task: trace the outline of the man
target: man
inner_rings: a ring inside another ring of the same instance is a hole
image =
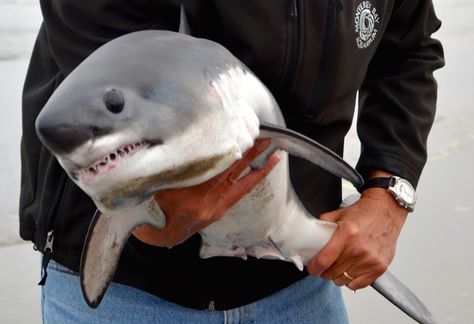
[[[349,208],[338,210],[341,199],[340,180],[298,159],[291,162],[292,181],[298,194],[309,211],[322,219],[338,222],[339,228],[327,246],[312,259],[306,270],[317,278],[305,278],[307,273],[298,271],[293,265],[277,261],[227,258],[198,259],[199,236],[195,235],[170,250],[145,244],[140,241],[160,245],[173,245],[188,237],[171,227],[162,231],[151,228],[138,229],[125,248],[114,281],[119,284],[112,285],[99,309],[94,312],[82,304],[77,277],[80,255],[88,225],[95,209],[93,203],[66,176],[56,161],[40,143],[35,133],[34,122],[38,113],[54,90],[67,75],[94,50],[111,39],[133,31],[147,29],[177,29],[180,1],[125,1],[107,0],[80,2],[63,0],[41,2],[44,20],[38,36],[24,88],[22,155],[22,191],[20,205],[21,237],[31,241],[54,260],[47,266],[50,274],[43,289],[44,321],[144,321],[231,321],[244,320],[262,322],[292,321],[341,322],[347,321],[339,291],[328,280],[355,290],[367,286],[383,273],[393,258],[397,239],[406,217],[414,203],[399,195],[403,208],[386,189],[392,182],[405,181],[416,187],[426,156],[426,139],[434,117],[436,98],[436,84],[431,73],[444,64],[441,45],[429,36],[440,27],[430,0],[383,0],[271,1],[258,0],[226,1],[196,0],[184,2],[193,35],[214,40],[224,45],[256,73],[277,98],[289,128],[305,134],[342,155],[344,136],[351,124],[357,90],[359,94],[358,132],[362,143],[362,152],[357,168],[368,184],[358,202]],[[223,185],[215,194],[227,197],[217,212],[201,212],[208,205],[200,203],[186,213],[200,218],[193,231],[219,218],[237,198],[251,188],[243,186],[225,173],[219,180]],[[175,192],[164,192],[156,197],[163,207],[177,196]],[[251,186],[272,169],[274,159],[259,173],[251,174]],[[169,223],[182,211],[177,208],[163,208]],[[203,195],[203,187],[189,188],[185,195]],[[226,311],[203,312],[199,310],[208,308]],[[248,156],[259,152],[255,147]],[[168,236],[169,242],[159,242]],[[403,178],[389,178],[392,174]]]

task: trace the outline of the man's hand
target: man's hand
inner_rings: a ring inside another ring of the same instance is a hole
[[[399,235],[408,213],[406,209],[400,207],[393,197],[387,190],[380,188],[371,188],[363,192],[360,200],[351,206],[321,215],[319,219],[338,223],[338,228],[329,242],[308,264],[307,270],[311,275],[320,276],[328,280],[334,280],[335,284],[339,286],[345,285],[352,290],[360,289],[369,285],[386,271],[395,254],[396,244]],[[384,176],[388,174],[378,173],[373,173],[373,176]]]
[[[279,156],[275,153],[269,157],[265,165],[260,169],[250,171],[247,175],[240,177],[243,171],[247,169],[253,160],[269,147],[271,140],[257,140],[252,148],[245,152],[243,157],[222,173],[203,183],[192,187],[185,188],[164,190],[157,193],[155,198],[166,217],[166,225],[163,230],[149,225],[144,225],[134,230],[133,234],[143,242],[153,245],[171,247],[181,243],[194,234],[222,217],[224,213],[255,187],[273,168],[279,162]]]

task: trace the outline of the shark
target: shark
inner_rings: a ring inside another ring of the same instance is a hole
[[[36,128],[39,138],[57,159],[70,178],[91,197],[98,209],[89,228],[81,260],[80,275],[83,295],[89,307],[98,307],[112,281],[122,249],[134,229],[144,223],[163,228],[167,219],[153,197],[160,190],[192,186],[204,182],[225,170],[260,138],[272,140],[270,146],[253,164],[254,168],[261,166],[267,157],[278,149],[282,152],[280,161],[265,179],[228,211],[223,217],[200,232],[202,239],[201,258],[218,256],[270,258],[294,263],[300,270],[330,239],[338,225],[317,219],[306,210],[291,185],[288,169],[288,154],[303,158],[358,187],[364,184],[361,176],[339,156],[319,143],[287,128],[277,102],[262,82],[241,62],[217,42],[191,36],[183,13],[180,32],[152,30],[134,32],[109,41],[90,55],[60,84],[37,117]],[[420,323],[435,323],[432,314],[415,295],[389,271],[371,285],[403,311]]]

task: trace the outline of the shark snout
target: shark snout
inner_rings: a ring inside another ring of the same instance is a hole
[[[124,109],[125,103],[124,97],[121,91],[113,88],[109,88],[100,94],[93,104],[87,105],[83,103],[74,107],[68,107],[61,104],[62,100],[58,103],[47,104],[38,117],[36,121],[36,127],[37,133],[41,140],[53,153],[60,154],[65,154],[70,153],[89,141],[93,141],[99,137],[110,134],[116,123],[120,123],[120,115]]]
[[[43,119],[38,119],[36,124],[37,134],[45,145],[53,152],[59,154],[70,153],[94,137],[94,130],[90,127],[84,124],[60,123],[49,122]]]

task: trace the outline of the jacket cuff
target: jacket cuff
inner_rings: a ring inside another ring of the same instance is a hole
[[[421,174],[422,169],[418,168],[397,156],[386,152],[367,152],[362,154],[357,164],[356,169],[361,175],[365,181],[367,181],[369,173],[374,170],[382,170],[388,172],[406,179],[416,188]]]

